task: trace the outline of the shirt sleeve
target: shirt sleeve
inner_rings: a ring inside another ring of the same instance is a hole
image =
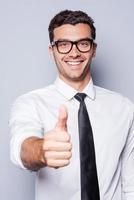
[[[132,105],[131,104],[130,110],[127,112],[131,113],[130,127],[127,139],[126,144],[122,153],[122,169],[121,173],[122,181],[122,194],[123,200],[134,200],[134,106]]]
[[[11,109],[11,113],[9,121],[10,133],[11,137],[10,144],[10,157],[12,162],[22,168],[25,169],[25,168],[22,163],[20,156],[21,145],[24,140],[29,137],[34,136],[41,138],[43,137],[43,130],[40,118],[38,112],[36,108],[36,102],[34,98],[29,95],[23,95],[16,100]]]

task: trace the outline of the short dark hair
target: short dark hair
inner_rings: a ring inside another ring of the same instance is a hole
[[[54,37],[54,29],[62,25],[67,24],[75,25],[79,23],[81,23],[88,24],[91,29],[91,34],[93,39],[97,38],[96,37],[96,28],[94,27],[94,23],[93,19],[84,12],[82,11],[81,11],[64,10],[60,12],[54,16],[50,22],[48,29],[49,33],[50,42],[52,42]]]

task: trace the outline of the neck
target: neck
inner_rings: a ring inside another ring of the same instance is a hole
[[[91,78],[90,73],[89,76],[85,78],[82,80],[74,80],[76,81],[66,79],[63,77],[59,76],[62,80],[76,90],[80,92],[84,89],[89,82]]]

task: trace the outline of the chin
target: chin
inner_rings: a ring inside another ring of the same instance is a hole
[[[68,80],[75,82],[79,82],[84,80],[85,78],[86,77],[82,75],[80,76],[72,76],[68,77]]]

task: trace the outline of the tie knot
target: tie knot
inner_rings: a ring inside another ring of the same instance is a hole
[[[83,102],[85,98],[87,95],[84,93],[78,93],[74,96],[79,102]]]

